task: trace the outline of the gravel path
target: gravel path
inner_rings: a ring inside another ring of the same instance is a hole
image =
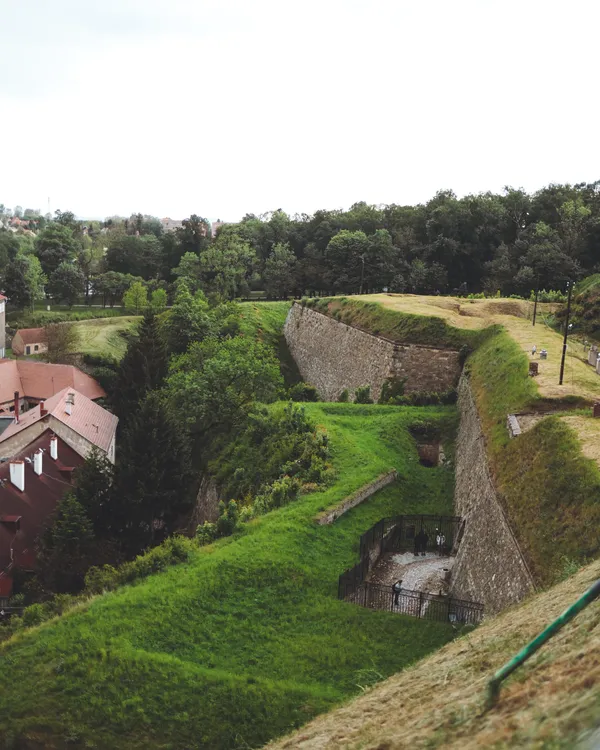
[[[417,590],[435,594],[447,591],[447,584],[444,579],[445,575],[444,569],[451,569],[454,561],[454,557],[441,557],[434,553],[428,553],[424,556],[416,557],[410,552],[399,554],[390,554],[383,557],[377,564],[369,576],[370,582],[389,586],[401,578],[403,589]]]

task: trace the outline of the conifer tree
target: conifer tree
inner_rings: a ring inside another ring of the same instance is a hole
[[[191,499],[189,493],[190,478],[189,453],[185,432],[163,403],[159,394],[154,392],[148,394],[131,418],[122,435],[119,452],[119,459],[113,487],[113,505],[122,527],[122,538],[129,554],[135,554],[173,530],[173,523],[181,512],[189,508]]]
[[[160,387],[168,369],[168,362],[166,349],[157,318],[152,311],[147,311],[140,325],[137,338],[132,339],[118,370],[113,398],[115,410],[121,421],[122,429],[130,417],[139,407],[139,402],[143,400],[148,392]]]
[[[74,484],[73,495],[83,508],[93,525],[95,535],[98,539],[110,536],[115,529],[115,511],[111,504],[112,496],[111,489],[114,476],[114,467],[105,454],[98,449],[94,447],[82,465],[75,470],[74,477]]]

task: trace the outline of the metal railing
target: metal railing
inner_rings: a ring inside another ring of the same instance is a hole
[[[480,623],[483,616],[483,604],[420,591],[405,589],[395,592],[392,586],[363,582],[347,600],[364,607],[407,615],[423,619],[464,624],[476,625]]]

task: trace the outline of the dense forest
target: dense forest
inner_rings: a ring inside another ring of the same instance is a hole
[[[507,187],[501,194],[487,193],[457,198],[453,191],[440,191],[427,203],[414,206],[354,204],[349,210],[326,210],[290,217],[280,209],[260,216],[248,214],[239,223],[220,226],[213,238],[209,221],[194,214],[173,232],[164,232],[159,218],[137,214],[127,219],[114,217],[103,222],[78,222],[72,213],[58,211],[51,221],[38,216],[29,222],[38,233],[0,232],[0,272],[4,290],[15,306],[25,306],[45,294],[68,305],[81,298],[110,306],[120,304],[125,292],[138,282],[128,306],[145,307],[152,292],[162,289],[172,301],[179,282],[184,281],[192,293],[201,289],[211,301],[246,297],[251,291],[264,291],[269,298],[320,294],[389,291],[419,293],[475,293],[480,292],[528,295],[534,287],[561,289],[569,280],[600,271],[600,181],[573,185],[550,185],[533,194]]]

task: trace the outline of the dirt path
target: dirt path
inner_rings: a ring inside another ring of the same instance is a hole
[[[451,569],[454,561],[453,557],[441,557],[435,553],[429,552],[424,556],[416,557],[410,552],[384,555],[374,568],[369,577],[370,582],[382,585],[391,585],[401,579],[403,589],[422,591],[436,594],[447,591],[447,583],[444,579],[446,571]]]

